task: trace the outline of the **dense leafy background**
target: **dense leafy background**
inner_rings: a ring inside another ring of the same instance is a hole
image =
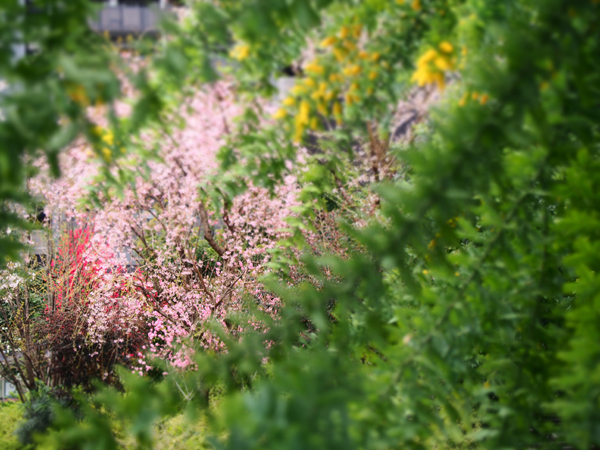
[[[348,151],[351,141],[368,142],[373,126],[383,141],[392,133],[394,106],[414,89],[410,79],[417,70],[426,85],[440,86],[440,71],[446,85],[441,99],[423,124],[422,136],[389,149],[407,170],[373,184],[379,200],[373,219],[363,226],[340,225],[350,237],[351,257],[308,254],[301,260],[308,282],[286,284],[277,270],[266,286],[281,295],[287,305],[265,334],[248,334],[239,342],[226,336],[227,354],[198,354],[196,371],[180,375],[187,384],[220,394],[216,402],[202,394],[187,402],[179,398],[174,376],[157,385],[144,378],[124,376],[125,394],[109,389],[98,393],[84,410],[84,422],[64,411],[44,441],[48,447],[118,448],[120,427],[125,427],[141,448],[152,448],[151,424],[162,416],[186,409],[191,421],[206,420],[206,437],[217,448],[566,448],[593,448],[600,445],[600,394],[598,204],[599,43],[600,3],[588,0],[438,1],[267,1],[195,2],[187,21],[166,27],[173,36],[157,48],[148,79],[139,75],[140,100],[130,121],[116,124],[131,132],[161,116],[155,106],[166,106],[197,84],[220,76],[213,68],[216,57],[232,60],[232,75],[249,103],[271,92],[270,78],[284,67],[296,64],[304,71],[301,82],[334,72],[340,75],[335,95],[320,113],[315,98],[305,88],[273,126],[253,106],[222,153],[222,173],[205,187],[208,195],[227,198],[243,191],[242,174],[272,188],[296,159],[295,141],[304,141],[313,116],[323,142],[323,158],[304,173],[305,204],[298,227],[317,217],[312,200],[335,194],[335,178],[348,179],[359,155]],[[368,55],[351,62],[352,47],[342,59],[320,41],[327,38],[347,39],[357,29],[354,44]],[[36,134],[35,142],[2,138],[2,143],[24,142],[11,148],[14,162],[30,148],[46,147],[59,122],[46,119],[53,132]],[[452,55],[432,67],[422,57],[430,51]],[[326,116],[341,124],[332,132],[323,131]],[[17,192],[20,178],[2,192]],[[298,232],[288,246],[303,246]],[[23,92],[37,92],[34,83],[24,85]],[[40,73],[37,83],[50,83],[51,78]],[[274,341],[267,351],[265,339]],[[313,326],[307,333],[306,317]]]

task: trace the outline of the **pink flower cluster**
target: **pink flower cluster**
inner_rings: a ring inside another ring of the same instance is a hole
[[[224,345],[209,324],[220,323],[227,332],[240,333],[226,318],[231,312],[243,310],[249,297],[263,310],[276,316],[280,300],[264,292],[259,282],[270,259],[270,251],[285,234],[286,219],[297,204],[297,182],[290,176],[273,197],[264,189],[252,186],[244,193],[218,210],[200,194],[199,186],[217,169],[216,154],[225,141],[231,121],[242,112],[234,100],[234,94],[226,84],[217,84],[210,89],[199,92],[182,108],[180,114],[185,124],[181,129],[148,132],[139,143],[140,148],[158,148],[155,160],[144,161],[141,153],[128,157],[127,170],[134,174],[133,181],[120,196],[101,196],[102,207],[91,212],[80,206],[101,163],[85,144],[75,146],[61,156],[62,177],[56,181],[48,177],[41,162],[41,174],[31,181],[30,190],[44,200],[54,228],[59,221],[72,221],[93,231],[84,254],[99,267],[98,278],[88,295],[89,307],[88,327],[89,339],[98,343],[107,337],[109,324],[118,324],[126,330],[143,318],[148,327],[148,344],[146,350],[150,356],[164,358],[177,368],[192,366],[193,348],[199,346],[216,351],[225,351]],[[150,369],[144,354],[132,355],[132,364],[139,372]],[[260,328],[260,322],[250,321],[249,327]],[[145,163],[151,169],[146,172],[140,169]]]

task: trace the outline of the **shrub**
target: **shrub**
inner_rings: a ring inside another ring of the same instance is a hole
[[[34,443],[35,436],[44,432],[51,426],[55,418],[54,408],[56,404],[64,408],[73,408],[75,404],[70,393],[62,389],[52,389],[44,385],[40,385],[37,390],[31,390],[26,401],[22,406],[22,420],[19,424],[15,432],[19,442],[23,445],[29,445]]]
[[[22,418],[22,407],[20,403],[12,401],[7,401],[0,403],[0,443],[2,444],[2,448],[8,450],[15,450],[22,448],[20,443],[16,436],[16,432],[18,425]]]
[[[139,367],[138,359],[144,346],[148,343],[148,327],[140,318],[129,317],[125,324],[123,318],[124,304],[119,300],[132,288],[113,282],[107,294],[108,301],[98,304],[93,302],[91,294],[96,293],[107,279],[123,272],[118,266],[110,273],[99,266],[98,261],[87,255],[91,230],[84,228],[66,232],[60,239],[56,254],[49,258],[47,266],[23,270],[18,268],[4,272],[9,280],[14,279],[13,287],[3,288],[1,292],[3,301],[0,308],[0,317],[3,325],[0,329],[0,351],[3,356],[1,366],[4,376],[15,385],[22,400],[26,391],[38,389],[37,380],[49,387],[61,387],[67,389],[80,386],[91,392],[94,380],[101,380],[108,384],[119,384],[113,370],[117,364]],[[104,320],[101,327],[93,327],[90,319],[91,313],[101,314]]]

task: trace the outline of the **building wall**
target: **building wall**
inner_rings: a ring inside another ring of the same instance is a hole
[[[138,35],[155,34],[159,31],[157,25],[160,18],[159,10],[167,8],[167,0],[105,0],[99,3],[104,3],[105,5],[100,11],[96,20],[89,21],[91,28],[100,33],[107,33],[113,37],[119,37],[131,35]]]
[[[11,383],[0,377],[0,400],[5,400],[9,398],[13,398],[17,397],[17,392],[15,386]]]

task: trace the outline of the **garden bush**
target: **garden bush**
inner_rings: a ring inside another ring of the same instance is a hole
[[[41,384],[38,389],[30,391],[27,400],[20,408],[22,415],[15,433],[21,445],[26,446],[33,444],[36,434],[42,434],[50,427],[54,419],[55,415],[54,409],[55,405],[65,408],[75,406],[71,393],[64,389],[52,389]]]
[[[17,429],[18,425],[22,418],[22,407],[20,403],[13,401],[7,401],[0,403],[0,441],[6,450],[16,450],[22,447],[15,433]]]

